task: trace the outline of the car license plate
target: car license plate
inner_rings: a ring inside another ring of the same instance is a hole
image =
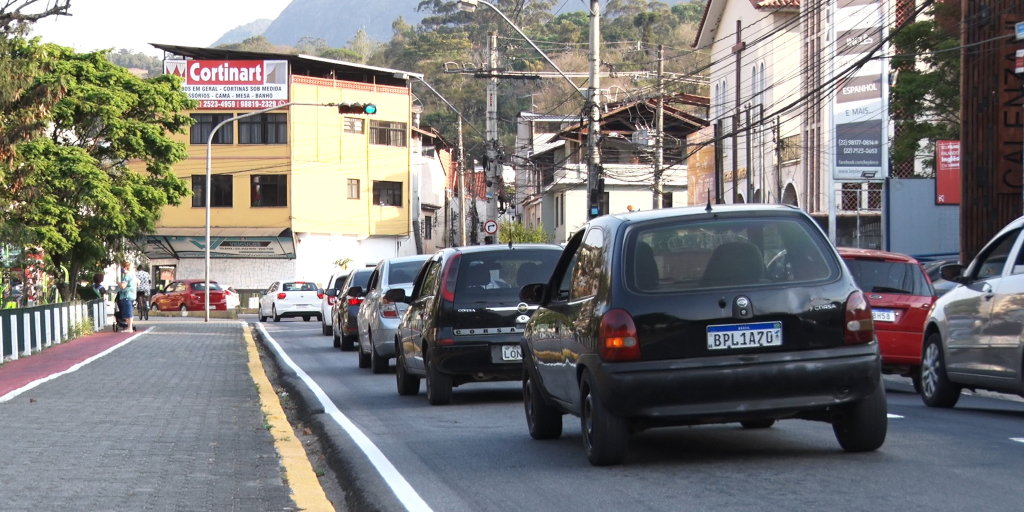
[[[522,361],[522,349],[520,345],[502,345],[502,359],[505,361]]]
[[[782,346],[782,322],[763,322],[756,323],[707,326],[707,345],[709,350],[733,349],[744,348],[778,346]]]
[[[872,311],[873,320],[883,322],[896,322],[896,317],[895,312],[892,310],[880,309],[876,309]]]
[[[210,310],[215,310],[216,308],[216,306],[215,305],[211,305],[207,308]]]

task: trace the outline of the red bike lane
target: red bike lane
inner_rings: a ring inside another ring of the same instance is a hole
[[[143,333],[140,331],[136,333],[128,332],[102,332],[79,338],[47,348],[36,354],[4,363],[0,367],[0,398],[33,382],[64,371],[127,340],[134,335]]]

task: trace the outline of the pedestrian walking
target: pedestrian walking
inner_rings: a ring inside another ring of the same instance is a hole
[[[127,331],[131,333],[134,329],[133,321],[134,319],[133,304],[136,299],[138,287],[138,279],[132,270],[131,263],[127,261],[123,261],[121,265],[122,269],[122,276],[119,285],[119,289],[117,297],[117,303],[121,316],[127,323]]]
[[[144,319],[148,321],[149,305],[149,297],[152,284],[150,273],[144,269],[144,266],[140,266],[136,271],[136,277],[138,278],[137,305],[140,316],[140,320]]]

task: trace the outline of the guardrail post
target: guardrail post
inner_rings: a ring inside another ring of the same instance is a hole
[[[41,311],[37,309],[32,312],[34,327],[34,342],[35,348],[37,352],[42,350],[42,336],[41,315]]]
[[[53,314],[54,308],[52,305],[47,307],[44,311],[44,315],[45,331],[46,334],[45,339],[45,343],[47,347],[52,346],[54,337],[53,334]]]
[[[22,342],[23,350],[22,355],[27,356],[31,355],[31,324],[29,312],[22,312],[22,325],[23,337]]]
[[[11,355],[12,360],[18,360],[20,353],[18,322],[18,316],[16,313],[12,313],[9,317],[10,325],[9,331],[11,336]]]
[[[66,341],[69,335],[70,309],[66,304],[61,306],[61,340]]]
[[[6,345],[8,337],[5,328],[5,317],[2,315],[0,315],[0,362],[2,362],[6,359],[7,353]]]

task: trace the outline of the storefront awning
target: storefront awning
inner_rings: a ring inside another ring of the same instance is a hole
[[[291,228],[211,228],[211,258],[241,259],[245,258],[268,259],[295,259],[295,241]],[[158,228],[154,234],[146,235],[143,250],[150,259],[170,259],[205,258],[205,228]]]

